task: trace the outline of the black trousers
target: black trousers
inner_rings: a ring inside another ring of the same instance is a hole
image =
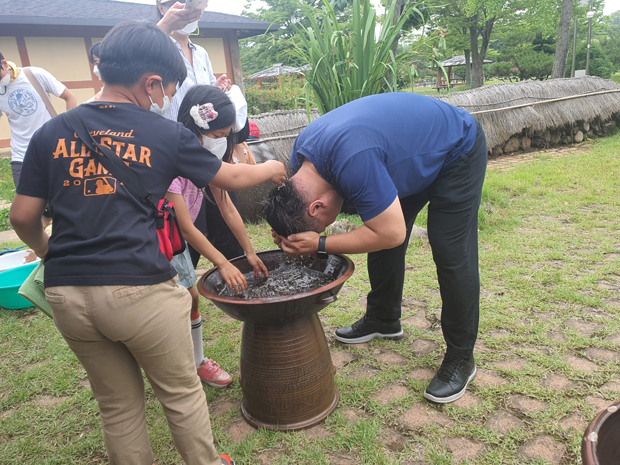
[[[202,232],[212,245],[229,260],[236,257],[244,255],[244,251],[236,238],[224,220],[214,199],[211,191],[208,187],[204,190],[209,198],[203,198],[201,209],[194,223],[197,229]],[[195,269],[200,258],[200,254],[190,245],[188,245],[192,262]],[[235,192],[229,192],[229,196],[236,209],[237,203]]]
[[[419,212],[428,202],[428,236],[436,266],[442,302],[441,324],[443,335],[447,345],[447,354],[458,357],[469,357],[473,352],[478,330],[480,285],[478,262],[478,212],[487,163],[487,148],[485,134],[477,123],[477,136],[472,150],[454,161],[440,172],[438,177],[424,192],[401,199],[401,203],[407,227],[407,235],[403,244],[397,247],[368,254],[368,268],[371,290],[367,298],[367,315],[382,319],[400,319],[405,269],[405,258],[412,227]]]

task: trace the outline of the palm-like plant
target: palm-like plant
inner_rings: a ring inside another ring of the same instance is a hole
[[[323,0],[324,7],[317,16],[314,9],[309,14],[310,26],[297,26],[294,53],[300,62],[310,63],[311,69],[304,73],[306,79],[305,90],[306,109],[314,104],[322,114],[358,98],[384,92],[397,91],[395,66],[396,62],[407,59],[412,55],[408,52],[395,56],[393,50],[403,26],[412,15],[423,16],[412,2],[408,2],[400,16],[394,21],[395,2],[393,2],[383,18],[380,33],[376,35],[377,18],[376,13],[369,0],[353,0],[351,20],[347,23],[340,24],[332,6],[327,0]]]

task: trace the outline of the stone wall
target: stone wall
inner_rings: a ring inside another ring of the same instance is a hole
[[[533,131],[528,127],[520,133],[513,136],[504,144],[493,148],[490,151],[491,156],[498,156],[513,153],[520,150],[525,151],[540,148],[548,148],[560,145],[566,145],[574,143],[580,143],[585,140],[608,135],[613,132],[616,127],[620,127],[620,114],[614,114],[611,119],[602,120],[599,118],[589,121],[580,121],[572,124],[540,131]]]

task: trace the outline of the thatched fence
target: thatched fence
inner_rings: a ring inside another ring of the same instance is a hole
[[[473,114],[485,130],[489,150],[494,156],[522,149],[527,150],[531,146],[542,147],[579,142],[594,135],[604,135],[620,123],[620,85],[612,81],[591,76],[581,78],[559,79],[544,81],[526,81],[515,83],[497,84],[467,91],[453,93],[449,96],[438,96],[437,98],[464,109]]]
[[[480,122],[486,133],[489,150],[493,155],[534,147],[547,147],[563,143],[581,142],[584,138],[604,134],[620,124],[620,85],[612,81],[592,76],[576,78],[497,84],[435,97],[469,111]],[[266,113],[251,117],[261,130],[261,139],[265,141],[278,160],[288,160],[295,136],[308,124],[306,113],[303,109]],[[311,119],[318,117],[318,112],[314,111]]]
[[[591,76],[577,78],[497,84],[436,97],[468,111],[479,121],[485,131],[490,155],[498,155],[538,147],[543,147],[580,142],[595,135],[604,135],[620,124],[620,85],[612,81]],[[257,162],[273,159],[280,160],[289,168],[289,160],[295,138],[309,123],[305,109],[267,113],[250,117],[260,129],[261,140],[250,144]],[[261,204],[271,187],[264,185],[239,193],[238,197],[240,210],[244,219],[253,220],[259,219],[262,211]],[[319,116],[318,111],[312,111],[311,120]]]
[[[255,142],[250,142],[250,147],[254,152],[259,151],[257,160],[274,159],[281,161],[288,167],[290,156],[296,136],[308,125],[308,117],[305,110],[280,110],[249,117],[258,127],[260,131],[260,140]],[[262,144],[266,144],[270,152],[270,156],[262,156],[263,149]],[[320,116],[318,110],[312,110],[310,116],[312,121]]]

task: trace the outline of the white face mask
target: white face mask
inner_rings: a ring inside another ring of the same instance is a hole
[[[221,160],[222,160],[226,152],[227,146],[227,138],[225,137],[214,139],[210,138],[203,134],[203,146],[208,150],[215,155]]]
[[[7,73],[0,81],[0,86],[8,86],[10,83],[11,78],[9,72],[7,72]]]
[[[93,73],[100,79],[101,79],[101,75],[98,68],[98,65],[95,65],[93,69]]]
[[[198,27],[198,21],[196,21],[189,24],[182,29],[177,31],[179,33],[187,36],[195,32]]]
[[[162,88],[163,96],[164,94],[163,103],[163,107],[161,107],[157,104],[153,102],[149,94],[149,99],[151,102],[151,106],[150,111],[162,116],[170,109],[171,103],[169,98],[165,93],[163,86],[163,83],[160,83]]]

